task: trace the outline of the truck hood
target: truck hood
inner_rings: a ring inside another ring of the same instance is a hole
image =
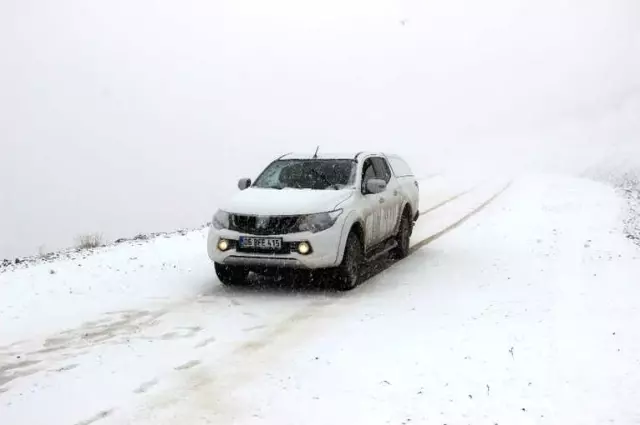
[[[332,211],[342,202],[349,198],[353,193],[352,189],[340,190],[277,189],[249,188],[234,195],[231,199],[222,209],[231,213],[247,215],[301,215]]]

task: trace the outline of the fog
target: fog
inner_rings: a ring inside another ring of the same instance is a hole
[[[218,201],[234,193],[237,178],[254,175],[275,156],[290,151],[339,151],[384,150],[406,155],[420,176],[442,171],[467,173],[541,171],[577,173],[600,162],[622,167],[640,161],[640,5],[637,0],[359,0],[221,0],[217,1],[121,0],[1,0],[0,9],[0,258],[71,246],[79,234],[101,231],[107,240],[145,232],[197,226],[209,220]]]

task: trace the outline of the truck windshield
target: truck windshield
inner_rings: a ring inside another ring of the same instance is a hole
[[[330,189],[338,190],[353,185],[355,178],[356,164],[354,160],[346,159],[287,159],[274,161],[266,168],[256,180],[253,186],[259,188],[284,189],[284,188],[321,190]]]

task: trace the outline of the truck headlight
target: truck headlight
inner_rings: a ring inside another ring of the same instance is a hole
[[[223,252],[228,250],[230,248],[230,244],[228,240],[224,239],[220,239],[218,242],[217,246],[219,250]]]
[[[229,227],[229,213],[221,210],[218,210],[213,217],[212,222],[213,227],[217,229],[228,229]]]
[[[308,242],[304,241],[302,242],[300,242],[297,246],[297,250],[300,254],[305,255],[309,254],[311,251],[311,247]]]
[[[333,211],[307,215],[302,217],[298,225],[299,231],[303,232],[308,231],[314,233],[323,231],[331,227],[336,221],[343,211],[342,209]]]

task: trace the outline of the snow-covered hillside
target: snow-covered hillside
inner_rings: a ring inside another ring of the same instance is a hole
[[[515,179],[499,178],[476,182],[444,175],[421,182],[424,211],[413,238],[413,254],[399,263],[385,263],[359,288],[347,294],[261,281],[246,289],[229,289],[218,284],[205,252],[205,230],[106,247],[84,258],[65,259],[23,267],[0,274],[0,424],[46,424],[370,424],[570,424],[635,423],[640,415],[637,397],[640,388],[640,312],[637,307],[640,251],[624,234],[625,200],[613,187],[587,179],[555,175],[526,175]]]

